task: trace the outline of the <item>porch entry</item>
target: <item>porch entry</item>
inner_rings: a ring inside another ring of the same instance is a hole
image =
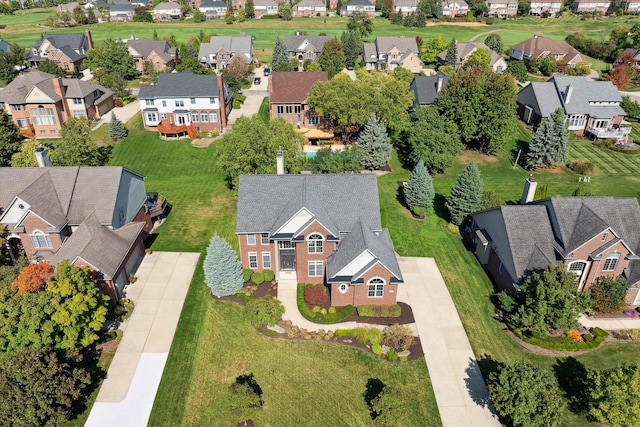
[[[279,241],[280,255],[280,270],[295,270],[295,251],[293,242],[289,241]]]

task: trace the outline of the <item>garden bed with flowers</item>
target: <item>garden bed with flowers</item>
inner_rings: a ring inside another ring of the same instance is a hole
[[[582,352],[594,349],[600,346],[610,334],[596,326],[590,330],[584,328],[580,328],[576,330],[570,330],[566,332],[560,331],[551,331],[551,333],[546,335],[522,330],[515,328],[511,329],[513,335],[524,342],[534,346],[549,350],[561,352]],[[531,350],[528,346],[524,347]]]

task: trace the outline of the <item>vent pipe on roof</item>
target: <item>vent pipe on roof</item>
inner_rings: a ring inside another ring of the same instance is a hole
[[[36,159],[39,167],[48,167],[50,166],[50,162],[48,156],[46,148],[41,145],[40,145],[36,148],[35,153]]]
[[[284,167],[284,161],[283,152],[280,146],[280,148],[277,152],[277,175],[283,175],[285,174]]]
[[[537,187],[537,183],[532,174],[526,180],[520,204],[526,204],[531,202],[534,200],[535,192]]]

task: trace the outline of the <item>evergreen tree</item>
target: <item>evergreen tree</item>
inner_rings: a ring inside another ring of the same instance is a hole
[[[362,41],[358,39],[357,34],[353,30],[348,32],[343,32],[341,38],[345,60],[346,66],[353,68],[358,60],[359,57],[362,51]]]
[[[452,223],[456,225],[460,225],[466,216],[481,209],[483,201],[482,197],[483,193],[483,187],[479,171],[474,162],[469,163],[458,177],[454,186],[451,191],[451,195],[447,198],[446,205],[450,213]]]
[[[502,56],[504,50],[503,43],[502,39],[500,35],[495,33],[492,33],[487,36],[484,42],[487,47]]]
[[[245,5],[245,14],[247,18],[254,18],[255,16],[255,10],[254,1],[252,0],[247,0],[246,4]]]
[[[126,138],[128,135],[128,131],[121,121],[116,117],[115,113],[112,112],[109,129],[109,135],[111,139],[115,141],[117,140]]]
[[[449,44],[446,54],[445,59],[445,65],[455,66],[457,61],[458,56],[457,41],[454,37]]]
[[[534,169],[540,167],[549,167],[555,164],[567,163],[568,159],[568,138],[564,112],[560,108],[553,112],[550,118],[543,120],[531,141],[529,147],[529,152],[527,156],[526,165],[527,169]]]
[[[18,129],[4,109],[0,109],[0,167],[4,167],[10,165],[12,155],[20,151],[23,138]]]
[[[404,187],[404,194],[405,200],[409,208],[414,212],[416,207],[422,207],[428,209],[432,206],[435,193],[432,179],[427,170],[422,160],[420,160],[410,175],[408,181]]]
[[[94,24],[98,22],[97,18],[94,11],[93,12],[93,8],[90,8],[87,12],[87,23],[90,24]]]
[[[371,170],[377,170],[383,167],[390,158],[392,147],[389,136],[387,134],[385,127],[379,124],[373,112],[358,138],[357,143],[362,149],[362,156],[359,162],[363,168]]]
[[[203,268],[205,275],[205,282],[211,290],[212,294],[218,297],[232,295],[239,291],[244,284],[241,263],[232,247],[223,239],[217,235],[214,235],[207,250],[207,254],[203,264]]]
[[[559,108],[552,113],[551,118],[554,128],[555,138],[555,155],[554,159],[556,163],[563,164],[567,162],[569,153],[567,124],[565,115],[563,109]]]
[[[283,41],[280,37],[277,37],[272,56],[271,67],[273,71],[293,71],[292,66],[290,61],[288,52],[285,45]]]

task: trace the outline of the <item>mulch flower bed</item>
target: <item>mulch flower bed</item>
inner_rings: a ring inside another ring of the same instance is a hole
[[[323,341],[336,343],[360,349],[373,354],[370,344],[359,344],[355,338],[351,337],[336,337],[334,333],[322,329],[322,325],[318,324],[318,331],[307,331],[302,328],[297,329],[301,332],[291,337],[287,332],[281,333],[277,333],[265,327],[260,329],[275,338],[302,341]],[[383,325],[390,326],[394,324],[398,324],[402,325],[414,323],[415,321],[411,307],[405,303],[399,302],[398,304],[401,308],[401,314],[399,317],[385,318],[366,317],[360,316],[355,311],[340,323],[347,322],[354,322],[373,325]],[[260,285],[255,285],[253,282],[249,281],[244,284],[242,292],[248,294],[252,299],[261,297],[266,295],[277,297],[277,284],[266,282]],[[418,359],[423,357],[422,347],[419,337],[414,337],[413,343],[409,349],[410,353],[407,357],[409,361]],[[247,301],[235,296],[227,296],[214,299],[246,305]],[[291,322],[289,321],[279,321],[278,325],[287,329]],[[330,301],[319,307],[328,309],[330,306]],[[378,355],[379,358],[384,358],[384,355]],[[310,305],[306,305],[311,309],[314,307]],[[401,362],[399,357],[397,363]],[[329,323],[328,327],[333,326]]]

